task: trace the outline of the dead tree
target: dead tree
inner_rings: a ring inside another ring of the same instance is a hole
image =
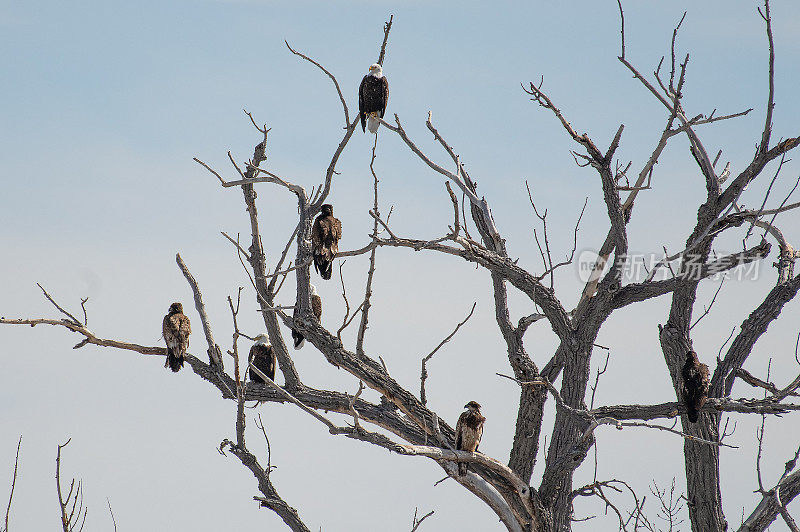
[[[769,50],[766,116],[751,162],[739,171],[718,168],[720,153],[713,157],[700,138],[704,126],[749,114],[750,109],[720,116],[691,113],[682,104],[689,56],[677,59],[676,26],[667,66],[646,77],[626,57],[624,15],[621,3],[621,63],[664,110],[665,125],[651,152],[636,163],[618,164],[615,158],[625,127],[620,125],[608,147],[598,146],[588,133],[579,133],[539,82],[522,87],[532,100],[552,114],[576,145],[574,161],[597,175],[607,213],[608,234],[597,246],[597,258],[575,308],[569,309],[555,293],[554,272],[572,262],[577,244],[577,223],[571,256],[562,262],[553,261],[547,230],[546,211],[540,214],[531,196],[531,205],[542,223],[541,270],[527,269],[511,257],[486,197],[479,195],[475,179],[429,115],[425,125],[441,148],[441,157],[421,150],[396,115],[383,123],[378,135],[396,135],[406,148],[429,168],[431,177],[445,180],[454,222],[440,238],[422,239],[398,235],[379,209],[378,178],[373,163],[374,193],[370,239],[360,248],[337,253],[338,259],[369,254],[370,266],[361,303],[352,312],[342,283],[347,313],[340,329],[333,333],[313,316],[310,297],[311,225],[335,186],[337,162],[355,132],[359,117],[349,108],[336,77],[322,65],[287,45],[292,53],[316,66],[332,81],[342,106],[344,132],[320,183],[311,191],[266,167],[269,129],[250,119],[261,135],[250,160],[239,163],[229,154],[236,177],[231,180],[198,159],[219,181],[223,189],[241,189],[249,220],[251,237],[248,245],[227,235],[247,272],[283,377],[283,387],[263,375],[266,384],[245,383],[239,362],[237,317],[240,299],[229,301],[234,324],[233,377],[222,369],[220,348],[215,344],[199,288],[179,255],[177,261],[190,284],[208,345],[209,363],[188,354],[185,358],[192,371],[218,389],[224,398],[237,401],[236,438],[223,440],[219,451],[232,453],[257,478],[260,506],[274,510],[292,530],[310,530],[290,503],[282,499],[270,479],[271,462],[264,466],[246,444],[244,401],[287,403],[324,424],[330,433],[374,445],[404,456],[425,456],[492,509],[509,531],[569,531],[575,507],[583,497],[598,497],[617,512],[620,530],[656,529],[644,512],[644,501],[623,481],[611,479],[576,488],[573,484],[575,469],[584,466],[599,427],[644,427],[684,440],[688,518],[694,531],[720,531],[730,528],[722,511],[719,461],[722,413],[777,415],[800,409],[791,399],[800,385],[800,376],[780,387],[754,377],[743,369],[756,343],[800,288],[800,276],[793,271],[797,254],[775,222],[777,215],[800,207],[786,198],[780,205],[767,207],[766,167],[771,161],[779,162],[776,180],[785,157],[800,143],[798,135],[773,141],[774,51],[769,1],[759,12],[765,24]],[[436,350],[423,359],[420,397],[391,377],[383,360],[365,349],[377,253],[387,246],[411,251],[449,255],[454,264],[485,270],[492,285],[496,323],[503,337],[512,379],[520,388],[516,429],[508,459],[454,450],[455,430],[425,402],[426,363]],[[659,330],[662,352],[675,392],[674,400],[656,404],[588,405],[590,369],[599,332],[614,311],[661,296],[672,298],[669,312]],[[706,279],[768,258],[777,243],[775,285],[746,319],[713,369],[708,395],[697,423],[689,423],[681,396],[681,367],[692,344],[698,286]],[[629,262],[628,226],[634,218],[637,194],[658,194],[655,167],[668,144],[677,138],[687,139],[698,176],[705,184],[706,196],[698,199],[697,215],[682,251],[663,257],[642,281],[625,283],[623,273]],[[278,259],[268,269],[255,189],[270,185],[285,189],[297,204],[298,222],[285,247],[269,253]],[[330,364],[351,374],[356,394],[305,385],[283,338],[292,329],[299,331]],[[792,527],[787,505],[800,491],[800,474],[791,460],[773,489],[761,489],[761,499],[739,530],[762,530],[780,515]],[[76,348],[91,344],[162,356],[166,349],[102,338],[44,293],[65,317],[61,319],[1,319],[0,323],[23,325],[47,324],[64,327],[83,337]],[[526,332],[537,322],[547,323],[558,340],[558,347],[544,363],[534,361],[526,348]],[[724,233],[744,235],[742,251],[720,256],[713,254],[713,245]],[[765,398],[730,397],[737,376],[768,390]],[[765,186],[764,202],[758,210],[741,207],[739,197],[746,186]],[[679,519],[675,493],[656,490],[671,529]],[[513,320],[508,305],[509,289],[529,300],[529,313]],[[544,431],[550,432],[541,478],[532,477]],[[294,279],[294,305],[280,305],[276,297],[287,279]],[[340,333],[360,315],[356,345],[345,346]],[[556,416],[553,427],[542,427],[546,402],[555,404]],[[352,423],[340,427],[321,412],[352,415]],[[612,498],[630,492],[633,510],[620,510]],[[377,62],[383,63],[392,20],[387,21]],[[365,387],[380,393],[380,403],[359,397]],[[470,462],[470,473],[457,476],[457,462]],[[371,157],[375,162],[378,136]]]

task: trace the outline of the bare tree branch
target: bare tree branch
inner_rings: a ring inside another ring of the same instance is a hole
[[[80,326],[81,322],[73,315],[64,309],[59,305],[55,301],[39,283],[36,284],[42,291],[47,300],[55,306],[60,312],[68,317],[73,324]]]
[[[115,532],[117,531],[117,526],[113,511],[110,504],[110,500],[107,498],[107,503],[110,514],[114,528]]]
[[[289,50],[294,54],[311,63],[316,66],[328,76],[334,84],[338,95],[342,104],[345,120],[345,127],[347,127],[350,123],[348,106],[340,88],[339,84],[334,75],[329,72],[326,68],[316,61],[301,53],[293,49],[286,40],[284,42]],[[388,37],[388,31],[386,31],[386,37]],[[384,42],[384,48],[385,46],[385,40]]]
[[[9,498],[5,515],[5,524],[2,532],[9,532],[9,519],[10,513],[17,476],[19,459],[19,454],[22,438],[20,435],[18,442],[15,459],[15,463],[14,470]]]
[[[428,376],[426,364],[441,347],[451,339],[453,338],[458,331],[472,316],[477,305],[477,301],[473,305],[469,313],[465,319],[458,323],[452,333],[442,340],[428,355],[423,358],[421,363],[420,392],[420,399],[423,405],[427,403],[425,389],[425,382]]]
[[[370,253],[369,262],[369,267],[365,287],[365,293],[363,301],[360,306],[361,310],[361,319],[357,335],[356,352],[360,355],[364,355],[364,343],[369,317],[369,311],[371,307],[372,285],[375,272],[375,261],[377,248],[373,248]],[[378,186],[379,180],[374,168],[378,138],[376,133],[374,143],[372,149],[372,154],[369,167],[373,177],[374,187],[374,198],[372,212],[374,214],[372,238],[377,238],[378,234],[378,223],[380,219],[378,200]],[[384,44],[381,53],[381,60],[383,57],[384,49],[389,30],[391,26],[391,20],[386,24]]]
[[[223,372],[224,366],[221,350],[214,340],[209,320],[198,284],[186,266],[179,253],[176,256],[176,261],[192,290],[194,295],[195,306],[200,316],[201,322],[208,346],[207,351],[211,365],[216,365]]]
[[[390,19],[384,23],[384,29],[383,27],[384,34],[384,38],[381,46],[379,55],[377,63],[382,66],[385,56],[386,46],[388,39],[389,33],[391,29],[393,19],[393,15],[390,15]]]
[[[60,478],[61,450],[67,446],[71,441],[71,437],[64,444],[58,445],[56,471],[56,479],[57,491],[61,514],[61,520],[63,531],[68,532],[82,531],[85,523],[88,508],[83,506],[83,495],[82,482],[79,480],[76,487],[75,483],[75,479],[72,479],[69,491],[66,498],[63,497]]]
[[[417,518],[417,509],[415,509],[414,517],[412,521],[412,527],[411,532],[416,532],[419,528],[423,521],[434,514],[434,510],[432,510],[420,518]]]

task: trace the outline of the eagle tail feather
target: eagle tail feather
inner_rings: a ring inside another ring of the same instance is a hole
[[[367,127],[370,132],[374,134],[377,132],[380,122],[378,118],[374,114],[370,114],[367,121]]]
[[[293,329],[292,330],[292,334],[294,349],[298,350],[302,348],[305,342],[304,336],[299,332]]]
[[[332,261],[327,259],[323,256],[319,256],[315,257],[315,262],[318,266],[317,270],[321,277],[326,280],[330,280],[332,275]]]
[[[183,366],[184,360],[183,356],[176,354],[175,350],[168,346],[167,349],[167,356],[164,367],[168,367],[174,372],[178,372]]]
[[[331,280],[332,270],[332,261],[327,258],[322,254],[314,254],[313,259],[315,269],[320,275],[323,279],[327,280]]]
[[[691,423],[695,423],[697,422],[699,417],[699,413],[697,409],[696,409],[692,406],[688,406],[687,410],[687,414],[688,418]]]

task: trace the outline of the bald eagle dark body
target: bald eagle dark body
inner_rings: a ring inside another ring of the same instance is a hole
[[[690,422],[694,423],[698,421],[699,411],[707,400],[710,382],[709,379],[709,370],[708,366],[700,362],[697,355],[694,351],[689,351],[681,373],[683,382],[682,389],[683,400],[687,408],[687,415]]]
[[[249,354],[249,362],[255,367],[274,381],[276,369],[276,356],[272,347],[269,343],[267,336],[262,334],[256,337],[256,341],[251,348]],[[251,368],[249,374],[251,382],[258,383],[265,383],[264,379],[260,376]]]
[[[190,319],[183,314],[183,308],[181,303],[175,302],[170,305],[168,313],[163,319],[162,324],[162,334],[167,346],[167,358],[165,362],[165,367],[169,367],[173,372],[177,372],[183,367],[184,357],[189,345],[189,336],[191,332]]]
[[[332,273],[332,266],[333,260],[338,250],[338,243],[342,235],[342,226],[340,221],[333,216],[333,207],[329,204],[323,204],[321,208],[321,212],[314,222],[312,229],[312,252],[314,265],[316,270],[324,280],[330,280]]]
[[[472,452],[476,452],[482,436],[484,424],[486,418],[480,412],[481,405],[474,401],[471,401],[464,406],[467,410],[460,415],[456,427],[456,450],[462,450]],[[468,470],[468,464],[463,462],[458,462],[458,472],[459,476],[465,476]]]
[[[374,63],[369,68],[369,73],[363,78],[359,88],[359,111],[362,130],[366,131],[367,123],[371,133],[376,133],[380,122],[374,117],[376,115],[383,119],[388,102],[389,91],[387,78],[383,75],[381,65]]]

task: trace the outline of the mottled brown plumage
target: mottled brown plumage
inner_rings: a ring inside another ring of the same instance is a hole
[[[321,212],[314,222],[312,229],[312,252],[315,269],[320,274],[323,279],[327,280],[331,279],[333,259],[338,251],[338,243],[342,235],[342,226],[340,221],[333,216],[333,207],[329,204],[323,204],[321,210]]]
[[[269,343],[267,336],[262,334],[255,338],[256,341],[251,348],[249,354],[249,363],[274,381],[276,369],[276,356],[272,347]],[[264,379],[260,376],[250,367],[249,374],[250,380],[255,383],[265,383]]]
[[[682,389],[682,397],[687,409],[687,414],[690,422],[694,423],[698,421],[699,411],[705,403],[707,399],[710,384],[709,377],[709,370],[708,366],[700,362],[697,355],[694,351],[689,351],[681,373],[683,382]]]
[[[190,319],[183,314],[183,310],[182,303],[171,303],[168,313],[164,318],[162,324],[162,334],[167,346],[167,358],[165,362],[165,367],[169,367],[173,372],[179,371],[183,366],[184,360],[184,356],[189,345],[189,336],[191,332]]]
[[[312,311],[317,320],[321,322],[322,312],[322,302],[320,296],[318,295],[316,287],[312,284],[310,284],[311,294],[311,305]],[[298,331],[292,328],[292,336],[295,350],[303,347],[305,340],[304,336]]]
[[[465,451],[476,452],[482,436],[485,418],[480,412],[481,405],[474,401],[471,401],[464,406],[467,410],[460,415],[456,426],[456,449]],[[460,462],[458,464],[459,476],[465,476],[468,470],[468,464]]]

